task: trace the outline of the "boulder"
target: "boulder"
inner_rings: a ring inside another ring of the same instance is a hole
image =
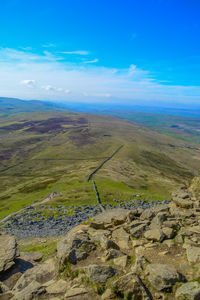
[[[89,279],[93,282],[100,283],[104,283],[110,278],[119,274],[120,273],[119,270],[113,268],[113,267],[105,265],[97,265],[93,264],[95,265],[89,265],[87,268],[86,272],[88,273],[89,277]]]
[[[174,236],[174,230],[171,228],[167,227],[163,227],[162,230],[167,239],[172,239]]]
[[[88,234],[84,233],[76,233],[78,232],[73,233],[69,232],[57,245],[57,256],[59,260],[60,266],[61,267],[63,267],[68,260],[71,264],[76,264],[78,260],[79,261],[84,259],[88,256],[90,252],[96,249],[96,247],[95,243],[90,240]]]
[[[193,201],[192,193],[188,191],[186,187],[184,187],[177,190],[172,193],[172,199],[171,197],[172,202],[173,202],[179,207],[189,209],[189,208],[193,208],[194,204],[194,199]]]
[[[145,224],[147,223],[143,223],[139,225],[130,229],[130,233],[132,237],[137,238],[143,237],[142,236],[145,230],[147,225]]]
[[[144,210],[140,217],[141,220],[146,220],[144,219],[151,220],[155,215],[155,214],[153,210],[151,209],[147,209],[145,210]]]
[[[16,283],[13,289],[13,290],[18,291],[20,291],[26,288],[32,281],[36,281],[41,284],[42,284],[52,279],[53,279],[54,276],[56,272],[56,264],[54,260],[53,259],[49,259],[44,263],[40,265],[38,265],[32,268],[27,270],[19,279]]]
[[[175,298],[178,299],[183,300],[181,299],[190,300],[199,300],[200,298],[200,283],[195,281],[193,282],[189,282],[184,284],[177,289],[175,294]]]
[[[130,237],[128,233],[121,227],[122,228],[119,228],[113,231],[112,236],[112,237],[116,242],[121,249],[129,249],[129,241]]]
[[[146,267],[147,261],[144,256],[140,254],[136,254],[136,258],[135,263],[132,267],[131,270],[133,272],[138,273],[142,271],[144,271],[145,267]]]
[[[125,255],[121,256],[116,258],[115,257],[113,261],[115,265],[120,267],[124,269],[127,265],[127,259],[128,259],[127,255]]]
[[[67,291],[68,287],[68,285],[66,281],[62,279],[59,280],[52,283],[48,286],[47,285],[46,289],[48,296],[58,296],[63,294]]]
[[[34,252],[32,251],[30,252],[20,252],[20,257],[21,259],[33,262],[37,262],[41,261],[43,257],[43,253],[38,252]]]
[[[102,248],[106,250],[110,249],[114,249],[119,250],[120,248],[115,242],[110,239],[106,238],[108,237],[102,236],[100,239],[100,244]]]
[[[190,263],[196,263],[200,262],[200,247],[197,247],[191,246],[187,248],[186,251],[187,258]]]
[[[151,284],[155,289],[159,291],[163,291],[171,289],[173,285],[177,282],[182,281],[180,274],[179,274],[174,266],[170,264],[151,264],[147,266],[146,271],[147,276],[148,274],[148,279]]]
[[[161,242],[165,239],[165,235],[163,231],[159,228],[156,228],[149,230],[144,233],[144,237],[149,240]]]
[[[14,300],[26,300],[39,299],[39,296],[44,295],[46,293],[46,289],[39,283],[37,281],[33,281],[23,289],[22,290],[17,292],[11,299]]]
[[[19,254],[15,237],[7,235],[0,235],[0,273],[7,270],[15,264],[14,260]]]
[[[124,256],[124,252],[123,254],[120,250],[113,249],[109,249],[109,250],[104,253],[106,254],[102,257],[102,261],[104,261],[104,262],[114,258],[118,258],[119,257]]]
[[[123,299],[145,299],[141,297],[144,295],[143,294],[143,289],[140,281],[135,273],[131,272],[121,277],[113,283],[113,287],[116,293],[122,295]]]

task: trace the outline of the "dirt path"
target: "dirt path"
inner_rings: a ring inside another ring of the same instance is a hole
[[[5,217],[1,220],[0,219],[0,224],[4,222],[11,217],[24,211],[31,206],[31,207],[35,207],[48,202],[49,201],[53,199],[57,196],[59,195],[56,193],[51,193],[48,197],[39,202],[37,202],[27,206],[26,207],[19,210],[13,213],[12,213]]]

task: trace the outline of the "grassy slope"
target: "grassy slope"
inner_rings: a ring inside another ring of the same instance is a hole
[[[117,112],[111,111],[111,115],[114,115],[134,122],[150,128],[168,136],[184,141],[192,143],[196,143],[200,144],[200,118],[190,117],[176,116],[152,113],[138,112]]]
[[[116,156],[104,165],[104,167],[94,176],[103,202],[113,202],[113,198],[124,200],[129,200],[133,194],[140,193],[144,198],[169,199],[169,194],[174,187],[187,181],[198,172],[200,165],[200,151],[186,148],[182,141],[178,141],[137,125],[114,118],[89,114],[72,114],[61,112],[47,112],[23,113],[0,119],[0,178],[1,182],[0,191],[0,218],[25,206],[42,200],[54,191],[59,192],[60,196],[51,201],[51,205],[69,205],[92,204],[96,203],[95,195],[91,183],[86,182],[88,174],[97,167],[100,162],[114,151],[119,145],[124,144],[124,146]],[[63,124],[64,131],[42,133],[35,131],[26,131],[30,126],[17,130],[1,130],[3,126],[15,123],[22,123],[26,120],[36,121],[51,118],[62,118],[68,116],[76,123],[69,125]],[[77,120],[82,116],[88,121],[81,127]]]

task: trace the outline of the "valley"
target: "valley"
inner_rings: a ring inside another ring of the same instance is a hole
[[[78,207],[82,205],[97,205],[95,192],[91,181],[87,181],[89,175],[121,146],[124,146],[93,175],[101,198],[102,205],[122,205],[133,200],[148,202],[152,200],[169,200],[171,192],[174,188],[190,181],[193,176],[198,174],[200,163],[200,150],[198,145],[189,144],[184,141],[169,137],[147,128],[112,116],[71,112],[51,111],[38,111],[34,112],[21,112],[17,114],[10,114],[0,118],[0,178],[1,182],[0,191],[0,219],[5,217],[32,204],[36,204],[44,200],[52,193],[57,193],[56,197],[42,204],[44,206],[70,208],[66,214],[73,214],[73,207]]]

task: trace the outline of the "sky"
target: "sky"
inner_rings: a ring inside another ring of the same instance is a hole
[[[116,103],[162,103],[200,103],[200,1],[194,0],[63,0],[0,0],[0,97],[15,97],[23,99],[29,99]]]

